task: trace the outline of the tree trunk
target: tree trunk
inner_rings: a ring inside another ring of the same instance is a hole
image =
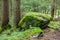
[[[51,12],[52,20],[54,16],[54,10],[55,10],[53,6]]]
[[[3,6],[2,11],[3,9],[2,14],[2,24],[3,26],[7,24],[8,24],[9,18],[9,0],[3,0]]]
[[[20,16],[21,12],[20,14],[20,0],[15,0],[15,6],[16,4],[15,8],[14,19],[14,25],[17,25],[19,22],[21,17]]]
[[[51,11],[52,21],[54,17],[55,5],[55,0],[53,0],[52,9],[51,7]]]

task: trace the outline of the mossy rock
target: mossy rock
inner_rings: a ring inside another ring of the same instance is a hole
[[[34,36],[36,34],[43,34],[43,30],[42,30],[38,27],[33,27],[24,31],[25,36],[32,35],[30,36]]]
[[[35,27],[39,27],[42,28],[47,27],[47,26],[49,23],[51,19],[51,16],[49,14],[39,13],[33,12],[29,12],[31,13],[27,13],[21,20],[18,25],[19,26],[23,28],[29,28],[30,25]],[[45,27],[45,25],[46,25],[46,26]]]

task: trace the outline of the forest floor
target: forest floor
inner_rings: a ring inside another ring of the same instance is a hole
[[[32,40],[36,40],[60,40],[60,30],[56,29],[55,30],[47,28],[45,29],[44,30],[44,36],[39,38],[40,39],[38,39],[37,38]]]
[[[30,37],[26,39],[28,40],[28,39],[31,40],[60,40],[60,22],[51,22],[49,27],[49,25],[48,24],[49,28],[47,28],[43,29],[43,37],[39,37],[39,39],[37,38],[30,38]],[[15,32],[16,31],[12,32],[11,32],[10,28],[9,30],[3,31],[1,35],[0,36],[0,40],[6,39],[7,40],[11,40],[19,39],[20,40],[20,37],[24,40],[26,40],[23,38],[24,35],[19,32],[21,31]],[[50,28],[50,26],[51,26],[51,27]],[[53,30],[53,28],[54,28],[54,29]],[[7,34],[8,34],[8,35],[7,36]],[[15,39],[13,39],[13,38],[14,38]],[[21,37],[21,36],[22,36],[22,37]]]

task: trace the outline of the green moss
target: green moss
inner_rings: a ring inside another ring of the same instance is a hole
[[[60,27],[59,25],[60,23],[59,21],[52,21],[49,23],[49,27],[53,29],[58,28]]]
[[[21,40],[22,39],[23,40],[28,40],[30,36],[36,35],[37,34],[41,34],[39,33],[43,32],[40,28],[34,27],[31,28],[24,31],[16,31],[12,32],[9,30],[5,30],[0,36],[0,40]],[[10,35],[7,34],[10,33]],[[26,39],[26,38],[27,38],[28,39]]]
[[[5,30],[10,29],[12,27],[8,24],[6,25],[2,26],[4,25],[0,26],[0,33],[1,33]]]
[[[25,28],[30,25],[37,27],[39,27],[44,26],[47,22],[48,24],[48,20],[49,22],[51,20],[51,16],[47,14],[38,13],[34,12],[29,12],[31,13],[27,13],[21,20],[18,25],[18,26],[22,26],[20,27]],[[46,23],[45,24],[43,24],[45,20],[46,20]]]
[[[0,25],[0,34],[2,31],[2,27]]]
[[[43,31],[38,27],[33,27],[29,29],[28,28],[25,32],[25,35],[31,35],[32,36],[36,34],[40,34],[42,32],[43,34]]]
[[[10,24],[7,24],[3,26],[2,24],[2,29],[5,30],[6,29],[10,29],[11,27],[11,25]]]

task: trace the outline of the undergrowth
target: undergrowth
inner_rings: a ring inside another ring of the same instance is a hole
[[[40,34],[42,32],[43,34],[43,31],[39,28],[35,27],[31,27],[31,28],[24,31],[11,31],[10,29],[8,30],[3,31],[1,35],[0,33],[0,40],[29,40],[29,38],[34,36],[36,34]]]
[[[52,21],[49,23],[49,27],[53,29],[58,28],[60,28],[60,21]]]

